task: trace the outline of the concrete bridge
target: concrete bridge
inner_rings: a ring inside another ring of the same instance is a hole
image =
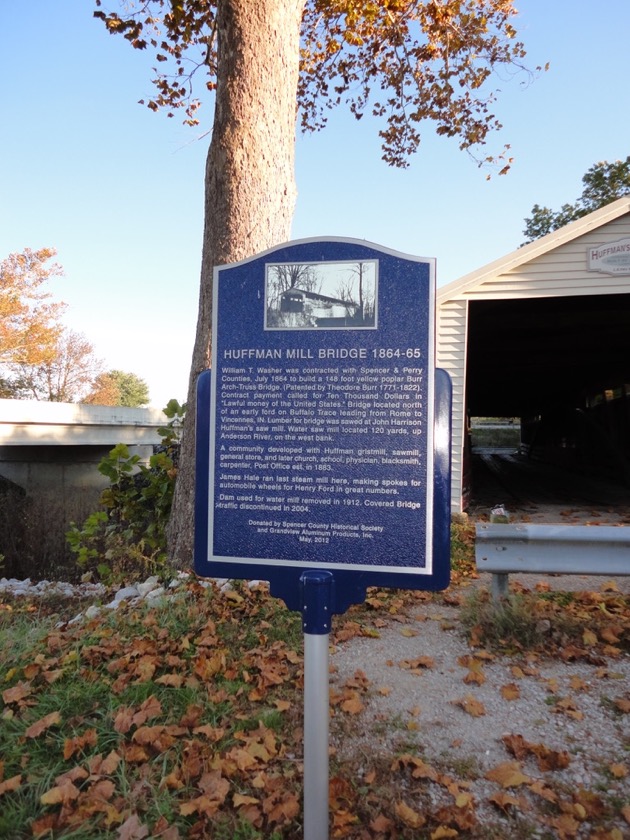
[[[0,400],[0,551],[14,574],[38,574],[31,566],[24,568],[23,557],[30,554],[35,562],[49,558],[43,565],[56,565],[66,554],[65,533],[71,521],[80,522],[97,507],[99,494],[108,481],[97,469],[99,461],[118,443],[127,443],[131,452],[148,461],[154,445],[162,442],[157,429],[169,422],[161,409],[115,407],[19,400]]]
[[[60,488],[78,487],[93,488],[102,486],[104,480],[95,467],[103,457],[116,443],[124,443],[130,446],[130,451],[148,459],[154,445],[160,443],[158,428],[166,423],[167,419],[161,409],[116,407],[20,400],[0,400],[0,476],[17,484],[29,492],[37,487]]]
[[[163,426],[167,420],[162,410],[153,408],[142,408],[110,407],[93,405],[36,401],[0,399],[0,447],[13,446],[74,446],[78,445],[97,446],[112,446],[120,442],[135,445],[151,445],[159,443],[158,427]]]

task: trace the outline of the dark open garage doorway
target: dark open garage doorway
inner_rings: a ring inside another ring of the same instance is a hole
[[[552,499],[560,505],[626,505],[630,500],[630,294],[471,300],[469,304],[466,381],[466,407],[472,427],[512,424],[520,432],[511,442],[492,447],[492,434],[471,439],[472,468],[471,505],[488,503],[485,492],[490,479],[495,482],[490,496],[502,493],[505,504],[549,503]]]

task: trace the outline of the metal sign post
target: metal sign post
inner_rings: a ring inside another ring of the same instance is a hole
[[[329,648],[333,579],[331,572],[321,571],[309,571],[302,575],[301,582],[303,590],[304,670],[304,840],[328,840],[329,798]]]
[[[448,586],[450,570],[450,379],[434,365],[435,261],[402,255],[372,244],[342,238],[288,243],[244,262],[215,269],[212,371],[199,376],[196,442],[195,570],[202,576],[269,580],[271,593],[303,616],[305,665],[305,838],[323,840],[328,837],[328,725],[329,705],[328,642],[332,616],[364,600],[368,586],[437,590]]]

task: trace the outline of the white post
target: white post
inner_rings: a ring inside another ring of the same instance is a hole
[[[333,574],[323,570],[312,570],[303,573],[300,579],[302,590],[302,620],[304,636],[304,840],[329,840],[329,757],[328,753],[329,731],[329,639],[333,606]]]
[[[328,840],[329,834],[329,680],[329,635],[304,633],[304,840]]]

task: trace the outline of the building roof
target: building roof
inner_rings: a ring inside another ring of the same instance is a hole
[[[536,240],[523,246],[508,254],[438,289],[437,294],[438,305],[444,301],[462,296],[488,279],[513,270],[524,264],[580,237],[630,212],[630,195],[627,195]]]

